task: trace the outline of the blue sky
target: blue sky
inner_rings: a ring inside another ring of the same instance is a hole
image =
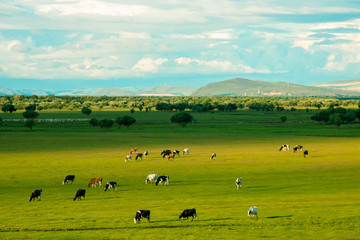
[[[224,80],[237,77],[269,81],[284,81],[303,84],[310,84],[336,80],[357,79],[360,71],[360,2],[356,0],[327,1],[239,0],[201,0],[197,1],[179,0],[163,1],[135,0],[1,0],[0,5],[0,88],[40,88],[55,89],[117,87],[139,87],[161,85],[184,85],[201,86],[210,82]]]

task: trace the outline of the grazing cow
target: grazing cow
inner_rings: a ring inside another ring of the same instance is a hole
[[[131,161],[132,157],[132,155],[127,155],[125,161],[126,162]]]
[[[142,160],[143,156],[143,153],[137,153],[135,160],[138,160],[136,159],[141,158]]]
[[[180,150],[175,150],[172,152],[174,155],[178,155],[180,158]]]
[[[135,225],[138,221],[139,223],[141,218],[146,218],[150,224],[150,211],[148,210],[138,210],[136,213],[134,220]]]
[[[91,187],[96,187],[97,182],[98,183],[100,188],[102,185],[102,178],[93,178],[89,181],[88,186],[88,187],[93,186]]]
[[[137,152],[137,147],[135,147],[130,150],[130,155],[135,152],[136,154]]]
[[[163,150],[161,154],[163,158],[166,156],[170,155],[172,153],[171,150]]]
[[[168,160],[172,159],[172,161],[175,157],[175,154],[171,153],[172,154],[169,154],[167,158]]]
[[[305,150],[303,154],[305,158],[306,157],[308,156],[308,150]]]
[[[294,154],[297,150],[299,150],[303,151],[303,146],[301,145],[296,145],[293,149]]]
[[[145,159],[147,156],[148,158],[148,153],[149,155],[148,151],[145,151],[144,154]]]
[[[77,197],[80,201],[82,196],[85,200],[85,196],[86,190],[84,189],[79,189],[76,194],[74,198],[72,199],[75,201]]]
[[[216,159],[216,153],[212,153],[211,158],[211,160]]]
[[[104,191],[106,191],[111,188],[113,188],[116,192],[117,190],[117,183],[115,182],[107,182],[106,186],[105,187]]]
[[[165,185],[169,185],[169,176],[159,176],[156,181],[156,187],[159,183],[162,184],[162,182],[165,182]]]
[[[241,188],[242,180],[241,178],[237,178],[235,182],[237,187],[237,189]]]
[[[183,151],[183,156],[186,152],[187,155],[189,155],[189,148],[185,148]]]
[[[252,218],[256,216],[256,218],[258,218],[257,211],[257,207],[256,206],[252,206],[252,208],[251,206],[247,212],[249,217]]]
[[[185,218],[189,219],[187,218],[192,217],[192,221],[191,219],[192,222],[195,216],[197,220],[197,218],[196,209],[188,209],[184,210],[179,216],[179,220],[180,218],[183,223],[183,219]]]
[[[150,182],[154,181],[152,180],[157,180],[157,174],[149,174],[146,179],[145,182],[147,184]]]
[[[63,186],[64,184],[70,182],[70,180],[72,184],[74,181],[75,175],[67,175],[65,179],[62,183]]]
[[[290,150],[290,146],[288,145],[282,145],[279,150],[279,151],[286,150],[287,148],[288,152]]]
[[[43,189],[37,189],[39,190],[34,190],[29,198],[29,202],[30,201],[34,200],[35,202],[35,198],[37,198],[39,202],[41,200],[42,190]]]

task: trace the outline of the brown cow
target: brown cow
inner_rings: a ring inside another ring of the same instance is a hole
[[[88,184],[88,187],[90,187],[90,184],[93,188],[95,186],[96,187],[97,182],[101,188],[102,184],[102,178],[92,178]]]
[[[130,155],[135,152],[136,154],[137,152],[137,147],[135,147],[130,150]]]
[[[175,158],[175,154],[171,153],[172,154],[169,154],[167,158],[169,159],[167,160],[174,159]]]

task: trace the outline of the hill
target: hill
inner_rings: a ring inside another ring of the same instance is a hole
[[[341,80],[324,83],[315,84],[314,86],[320,87],[324,87],[338,89],[352,91],[360,91],[360,79],[355,79],[353,80]]]
[[[269,82],[256,80],[252,80],[240,78],[236,78],[229,80],[218,82],[208,84],[200,88],[191,95],[196,96],[326,96],[349,95],[360,95],[360,91],[346,91],[339,89],[330,88],[313,86],[308,86],[297,84],[282,82]]]
[[[164,85],[160,86],[157,86],[149,88],[139,92],[139,95],[142,96],[154,96],[158,95],[165,96],[189,96],[198,89],[198,88],[190,86],[175,86]]]

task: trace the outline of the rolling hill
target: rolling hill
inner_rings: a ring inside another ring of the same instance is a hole
[[[308,86],[290,83],[282,82],[269,82],[256,80],[252,80],[240,78],[237,78],[224,81],[211,83],[204,86],[195,91],[192,95],[195,96],[326,96],[349,95],[353,95],[360,96],[360,91],[346,91],[339,89],[330,88],[326,87]]]
[[[324,83],[317,84],[313,85],[319,87],[324,87],[338,89],[352,91],[360,91],[360,79],[355,79],[353,80],[341,80]]]

